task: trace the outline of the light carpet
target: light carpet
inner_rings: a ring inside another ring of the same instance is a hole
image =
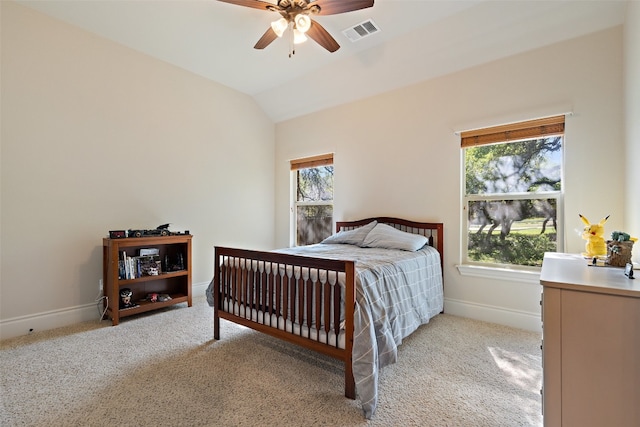
[[[109,321],[95,321],[5,340],[0,345],[0,425],[5,426],[242,426],[266,425],[293,426],[542,426],[540,387],[542,372],[539,334],[445,314],[438,315],[404,341],[399,350],[398,362],[381,370],[379,385],[379,405],[372,420],[364,420],[359,401],[344,398],[343,366],[337,361],[225,321],[221,321],[221,341],[213,341],[212,310],[203,298],[197,298],[190,309],[183,304],[151,313],[124,319],[114,328]]]

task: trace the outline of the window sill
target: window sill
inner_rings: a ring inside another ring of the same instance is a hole
[[[506,268],[490,267],[466,264],[456,265],[456,267],[460,274],[464,276],[479,277],[484,278],[519,282],[540,285],[540,271],[521,270]]]

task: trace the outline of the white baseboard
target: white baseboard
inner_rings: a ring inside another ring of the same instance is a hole
[[[32,331],[39,331],[52,329],[86,321],[94,320],[99,321],[97,303],[90,304],[12,318],[0,321],[0,340],[28,334]],[[486,305],[460,300],[445,298],[445,313],[504,325],[532,331],[541,332],[541,322],[540,313],[534,313],[512,310],[502,307]],[[192,293],[193,297],[203,296],[209,283],[204,282],[192,285]]]
[[[513,310],[501,307],[475,303],[467,301],[445,298],[444,305],[444,313],[490,322],[531,331],[538,332],[542,332],[541,316],[539,312],[535,313]]]
[[[0,321],[0,339],[5,339],[28,334],[37,331],[48,330],[86,321],[94,320],[98,321],[100,317],[97,303],[92,303],[86,305],[71,307],[7,319]]]
[[[202,282],[204,283],[192,284],[192,297],[203,296],[204,296],[207,288],[210,282]]]
[[[0,320],[0,339],[6,339],[28,334],[33,332],[53,329],[91,320],[99,321],[100,317],[97,303],[91,303],[89,304],[23,316]],[[209,283],[205,282],[192,285],[192,297],[203,296]]]

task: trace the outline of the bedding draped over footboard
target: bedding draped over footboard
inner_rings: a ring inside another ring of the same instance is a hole
[[[294,253],[308,257],[326,257],[340,259],[351,259],[356,261],[356,274],[355,278],[356,298],[354,317],[354,335],[352,353],[353,363],[352,367],[356,384],[357,395],[360,399],[365,417],[370,418],[375,413],[378,397],[378,374],[380,369],[397,361],[397,350],[402,341],[421,325],[428,323],[431,318],[443,310],[443,295],[441,261],[440,253],[434,248],[427,246],[418,251],[410,252],[399,250],[364,248],[344,244],[334,245],[321,244],[277,250],[281,253]]]

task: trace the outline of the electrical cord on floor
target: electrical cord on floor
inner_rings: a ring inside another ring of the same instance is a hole
[[[100,317],[99,316],[99,321],[103,320],[105,315],[108,308],[108,297],[104,295],[101,295],[102,291],[102,289],[98,294],[95,300],[98,310]],[[104,307],[102,310],[100,307],[100,303],[101,303],[104,302]]]

